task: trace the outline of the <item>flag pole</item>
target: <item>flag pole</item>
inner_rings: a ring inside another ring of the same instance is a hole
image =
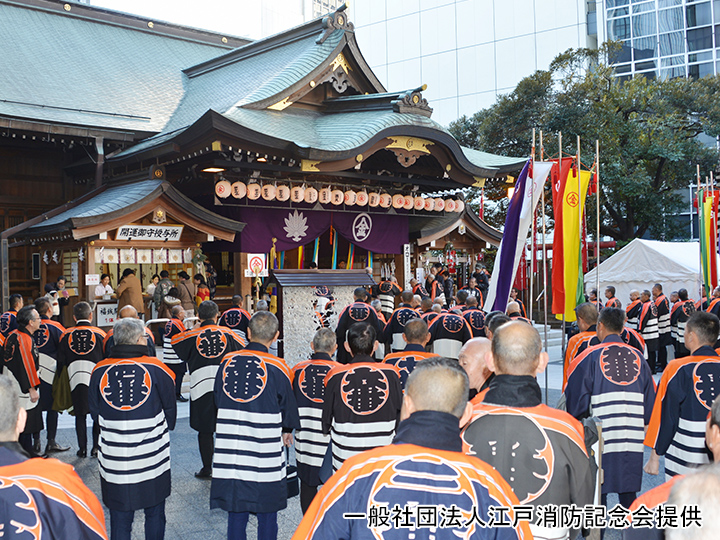
[[[543,323],[545,352],[548,353],[548,329],[547,276],[546,253],[546,227],[545,204],[545,190],[543,185],[541,192],[542,226],[542,253],[543,275]],[[539,135],[540,149],[540,156],[541,162],[544,158],[543,133],[541,130]],[[549,383],[548,378],[548,371],[546,368],[545,373],[545,403],[548,404],[548,387]],[[552,190],[552,176],[550,183]]]
[[[565,320],[565,309],[563,305],[562,321],[562,325],[561,348],[562,358],[564,358],[566,345],[565,339],[566,335]],[[559,147],[558,160],[559,176],[561,175],[562,169],[562,132],[559,132],[558,141],[558,149]],[[553,265],[557,264],[556,263],[555,253],[553,253]]]
[[[598,309],[600,309],[600,277],[599,273],[600,257],[600,191],[599,155],[599,140],[596,139],[596,161],[595,165],[596,187],[596,253],[596,287],[598,302]]]
[[[531,237],[530,248],[531,258],[529,276],[529,289],[528,308],[527,313],[528,317],[532,322],[533,302],[534,298],[533,294],[534,290],[533,283],[534,258],[535,234],[536,225],[535,220],[535,207],[531,208],[532,212],[531,229],[530,227]],[[531,169],[532,173],[531,184],[531,204],[534,200],[534,192],[535,182],[534,178],[535,172],[536,131],[534,127],[532,130],[532,146]],[[525,259],[522,263],[526,264]]]
[[[579,269],[579,273],[582,274],[583,270],[583,242],[587,239],[583,237],[584,207],[579,205],[582,199],[581,161],[580,135],[576,135],[577,159],[577,168],[578,190],[578,202],[579,234],[580,243],[579,248],[579,258],[580,262]],[[575,302],[577,307],[577,283],[575,286]],[[585,292],[584,281],[584,274],[583,277],[583,296]]]
[[[700,288],[700,298],[701,310],[702,308],[702,296],[705,289],[703,270],[702,238],[703,231],[701,225],[702,224],[701,217],[702,206],[701,205],[701,184],[700,165],[697,163],[696,168],[697,190],[696,194],[698,215],[698,228],[699,250],[699,272],[701,285]]]

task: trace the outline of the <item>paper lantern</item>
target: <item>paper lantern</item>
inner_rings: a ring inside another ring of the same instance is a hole
[[[445,210],[448,212],[454,212],[455,210],[455,202],[453,199],[449,199],[445,201]]]
[[[338,189],[336,189],[331,191],[331,203],[334,205],[339,205],[343,204],[345,196],[343,191]]]
[[[247,190],[246,186],[243,182],[237,181],[232,184],[231,188],[232,196],[237,199],[240,199],[246,196]]]
[[[260,198],[261,194],[261,187],[258,183],[254,183],[247,186],[247,196],[249,200],[256,200]]]
[[[413,209],[414,205],[414,198],[409,195],[404,197],[404,203],[403,207],[405,210],[409,210]]]
[[[459,213],[463,212],[465,207],[465,204],[463,200],[457,199],[455,202],[455,211]]]
[[[318,195],[318,199],[321,204],[329,204],[331,200],[331,192],[330,188],[321,188],[319,191]]]
[[[392,196],[392,204],[393,208],[398,209],[403,208],[403,207],[405,203],[405,199],[404,195],[400,194],[396,194]]]
[[[427,211],[433,211],[434,209],[435,199],[433,198],[428,198],[424,199],[424,209]]]
[[[379,194],[375,192],[372,192],[368,194],[368,205],[371,207],[377,207],[380,203],[380,194]]]
[[[356,204],[357,200],[357,196],[356,192],[352,190],[349,190],[345,192],[344,196],[344,200],[345,204],[349,206],[353,206]]]
[[[357,199],[356,204],[359,206],[366,206],[368,203],[368,195],[366,191],[362,190],[362,191],[357,192]]]
[[[276,200],[283,202],[287,201],[290,197],[290,188],[286,185],[282,184],[276,187]]]
[[[267,201],[275,200],[276,189],[274,185],[270,184],[267,184],[262,187],[262,198]]]
[[[436,198],[435,201],[434,210],[439,212],[443,211],[445,207],[445,203],[444,199],[440,198]]]
[[[227,180],[223,180],[216,183],[215,188],[215,192],[218,197],[223,198],[227,198],[231,193],[231,184]]]
[[[291,188],[291,193],[290,198],[292,202],[297,203],[304,201],[305,193],[305,188],[302,186],[295,186]]]
[[[423,210],[425,207],[425,200],[424,198],[420,196],[416,196],[413,201],[414,205],[413,205],[415,210],[418,211]]]
[[[385,193],[381,193],[379,197],[379,206],[383,208],[389,208],[392,204],[392,198],[389,194]]]
[[[309,204],[313,204],[318,201],[318,190],[313,187],[308,187],[305,191],[304,201]]]

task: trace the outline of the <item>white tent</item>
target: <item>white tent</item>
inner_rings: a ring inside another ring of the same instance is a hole
[[[671,291],[686,287],[690,298],[698,300],[701,283],[699,253],[699,242],[665,242],[639,239],[635,239],[599,265],[600,281],[599,298],[604,301],[604,288],[609,285],[616,287],[616,296],[622,303],[624,308],[629,302],[629,292],[634,289],[641,291],[645,289],[650,290],[655,283],[661,283],[668,298]],[[589,291],[596,287],[596,268],[584,275],[585,290]]]

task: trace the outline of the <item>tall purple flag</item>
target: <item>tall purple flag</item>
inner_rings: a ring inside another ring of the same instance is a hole
[[[530,159],[523,168],[517,180],[514,192],[509,205],[502,241],[496,257],[485,307],[487,311],[496,310],[505,311],[512,284],[519,262],[524,255],[525,243],[531,224],[534,212],[546,179],[552,167],[552,163],[546,162],[535,162],[532,171],[530,171]],[[528,178],[530,173],[532,177]]]

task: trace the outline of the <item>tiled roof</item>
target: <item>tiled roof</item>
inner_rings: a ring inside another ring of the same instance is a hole
[[[47,227],[60,224],[74,218],[85,218],[99,216],[121,210],[141,201],[149,196],[162,186],[164,180],[146,180],[139,182],[109,187],[97,195],[55,216],[30,227],[30,230],[42,227]]]
[[[0,38],[4,76],[0,77],[0,115],[44,122],[137,132],[154,133],[162,131],[185,92],[183,68],[217,56],[230,48],[217,36],[217,44],[211,44],[208,33],[183,29],[186,38],[161,32],[159,23],[154,30],[144,28],[132,17],[72,3],[70,12],[64,11],[62,2],[34,2],[34,6],[0,0]]]

